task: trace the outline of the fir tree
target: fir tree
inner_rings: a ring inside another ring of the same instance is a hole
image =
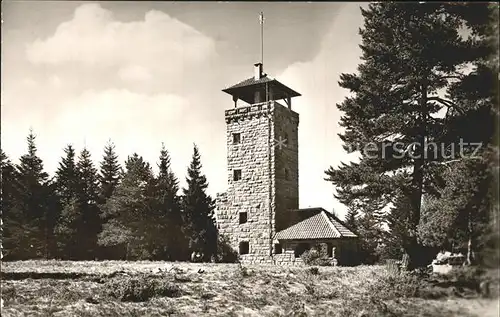
[[[0,149],[1,175],[1,208],[3,224],[2,229],[2,253],[5,260],[15,259],[19,256],[20,250],[28,246],[22,246],[23,239],[22,224],[27,222],[17,202],[19,195],[19,187],[17,183],[17,177],[16,170],[6,154]]]
[[[201,158],[197,147],[195,144],[193,153],[192,160],[188,169],[187,186],[183,191],[183,209],[184,221],[186,225],[186,232],[189,238],[189,247],[190,251],[202,252],[207,259],[216,252],[217,237],[213,211],[215,207],[214,201],[206,192],[208,185],[206,178],[201,171]]]
[[[159,213],[158,217],[162,225],[158,234],[162,238],[158,240],[165,246],[162,257],[165,259],[178,260],[187,259],[187,243],[183,229],[182,215],[180,203],[180,198],[178,194],[179,190],[179,184],[178,180],[171,169],[170,156],[163,143],[158,163],[159,173],[157,180],[157,197],[158,203],[157,207]]]
[[[83,251],[80,237],[82,236],[81,232],[82,226],[82,214],[81,205],[77,197],[73,196],[61,206],[63,207],[54,231],[57,238],[57,244],[59,251],[59,253],[63,259],[74,260],[81,260]]]
[[[489,189],[491,185],[491,176],[488,172],[484,162],[471,160],[458,162],[445,173],[446,185],[441,189],[439,197],[427,197],[427,205],[422,215],[422,220],[419,226],[419,236],[424,244],[448,250],[462,252],[467,255],[467,264],[475,263],[479,260],[478,251],[482,249],[484,238],[489,220],[489,210],[492,201],[490,196],[492,193]]]
[[[75,151],[72,145],[67,145],[64,151],[66,156],[62,158],[56,173],[56,180],[57,192],[63,205],[69,203],[72,199],[76,198],[79,192],[79,182],[80,176],[78,175],[78,171],[76,167],[75,155]]]
[[[83,218],[83,226],[81,236],[84,247],[83,248],[86,252],[86,259],[93,259],[97,254],[97,235],[102,230],[101,226],[100,211],[99,212],[98,202],[99,184],[97,171],[92,161],[90,152],[85,147],[80,154],[77,165],[78,174],[80,175],[80,185],[79,202],[82,210]]]
[[[375,217],[372,213],[365,213],[367,214],[360,215],[357,220],[356,232],[359,237],[360,244],[359,251],[359,256],[362,263],[369,264],[373,264],[379,260],[380,255],[379,248],[382,246],[386,232],[383,229],[381,225],[380,220]]]
[[[57,241],[57,245],[61,257],[74,260],[81,259],[82,253],[82,245],[77,243],[81,243],[80,236],[85,236],[82,234],[83,226],[83,217],[79,197],[81,193],[80,189],[80,176],[76,166],[75,155],[75,151],[71,144],[64,149],[65,155],[62,159],[56,172],[55,181],[56,192],[59,199],[61,211],[57,223],[55,233]],[[76,253],[78,249],[79,254]]]
[[[358,213],[355,209],[351,208],[349,208],[345,218],[345,224],[351,231],[355,233],[357,229],[357,221]]]
[[[17,171],[19,188],[19,196],[16,202],[16,213],[23,222],[19,223],[13,224],[12,230],[22,230],[16,234],[19,240],[19,253],[24,258],[48,257],[49,253],[49,246],[52,235],[51,219],[54,217],[48,207],[48,202],[50,201],[48,175],[43,169],[43,162],[37,155],[37,150],[35,142],[35,135],[31,129],[27,138],[28,148],[28,152],[20,157],[20,163],[17,167]]]
[[[387,225],[388,230],[383,242],[384,246],[381,252],[381,256],[385,258],[396,259],[400,259],[403,254],[403,241],[407,241],[408,235],[411,230],[409,226],[409,217],[411,208],[409,200],[404,195],[399,195],[393,207],[384,216],[384,220]]]
[[[114,191],[120,180],[121,168],[118,161],[118,157],[115,151],[115,146],[110,140],[106,146],[105,145],[103,159],[100,165],[100,173],[99,177],[100,185],[100,198],[102,203],[112,195]]]

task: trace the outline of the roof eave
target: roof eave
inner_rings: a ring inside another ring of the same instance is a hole
[[[267,84],[265,83],[272,85],[276,85],[288,95],[293,98],[293,97],[297,97],[302,96],[301,94],[292,89],[278,81],[276,79],[272,79],[272,80],[260,82],[256,82],[249,84],[238,86],[239,84],[230,87],[222,90],[222,91],[231,95],[234,95],[243,90],[248,89],[254,86],[259,86]]]

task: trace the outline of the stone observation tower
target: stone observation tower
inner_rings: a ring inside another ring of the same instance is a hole
[[[225,111],[226,128],[228,188],[226,192],[216,196],[216,217],[219,234],[227,238],[232,249],[238,252],[241,261],[245,263],[265,263],[288,264],[302,263],[299,255],[313,247],[325,248],[333,263],[346,263],[351,262],[357,246],[356,237],[338,218],[321,208],[299,209],[298,131],[299,115],[292,110],[292,98],[300,94],[276,80],[269,77],[263,71],[263,13],[260,17],[261,28],[262,54],[261,63],[255,64],[253,76],[222,91],[232,96],[234,107]]]
[[[275,253],[281,253],[279,244],[273,240],[275,233],[289,226],[287,210],[298,209],[298,133],[299,115],[291,109],[292,99],[300,94],[276,80],[264,74],[262,64],[258,63],[253,66],[255,75],[223,91],[231,95],[234,103],[234,108],[225,111],[228,173],[228,189],[226,193],[217,195],[217,220],[220,233],[229,239],[232,247],[240,253],[243,262],[271,262]]]

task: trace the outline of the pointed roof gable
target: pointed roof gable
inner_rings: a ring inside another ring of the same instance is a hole
[[[276,239],[281,240],[304,240],[325,239],[348,238],[356,238],[357,236],[344,225],[342,223],[339,219],[322,208],[318,208],[320,212],[295,224],[290,227],[278,232],[276,235]]]

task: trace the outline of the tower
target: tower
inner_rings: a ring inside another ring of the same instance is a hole
[[[279,246],[275,246],[273,241],[275,233],[287,227],[290,220],[289,210],[298,209],[298,131],[299,115],[291,109],[292,98],[301,95],[264,73],[261,62],[254,65],[254,76],[222,91],[233,96],[234,108],[225,111],[227,152],[227,163],[228,191],[217,196],[216,216],[220,234],[228,238],[231,245],[241,256],[242,261],[249,263],[271,262],[274,253]]]

